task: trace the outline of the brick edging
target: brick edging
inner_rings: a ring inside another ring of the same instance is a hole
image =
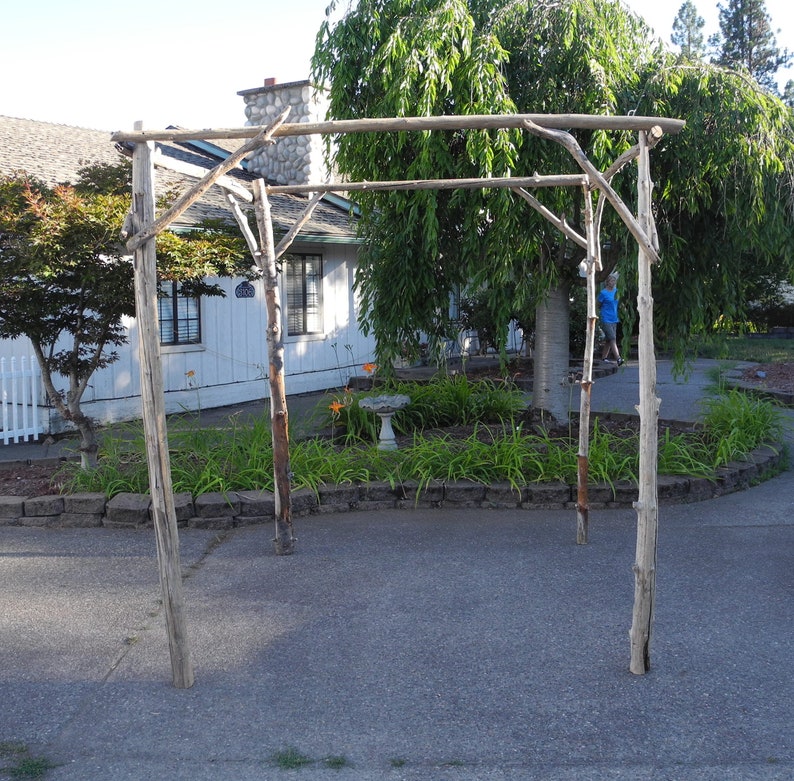
[[[387,482],[319,486],[318,490],[299,489],[292,492],[292,515],[297,518],[311,514],[392,509],[466,508],[499,509],[575,509],[577,488],[563,483],[533,483],[518,490],[505,483],[486,485],[467,481],[435,482],[421,488],[416,484],[403,484],[393,487]],[[149,495],[122,493],[108,500],[102,492],[32,497],[0,497],[0,525],[69,528],[83,527],[140,528],[152,526]],[[783,466],[782,446],[767,445],[756,449],[744,461],[731,463],[717,470],[714,479],[662,475],[658,477],[658,498],[660,505],[697,502],[738,491],[778,474]],[[190,528],[223,529],[273,522],[275,513],[274,495],[267,491],[232,491],[227,494],[209,493],[194,498],[188,494],[175,494],[175,507],[178,526]],[[589,486],[589,506],[590,510],[631,508],[636,498],[636,483],[618,480],[614,485],[598,484]]]

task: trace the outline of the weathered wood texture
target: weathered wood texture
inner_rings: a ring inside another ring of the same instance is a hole
[[[275,529],[274,550],[279,555],[293,554],[295,541],[292,524],[291,509],[289,436],[288,415],[284,378],[284,347],[282,339],[282,321],[280,295],[270,207],[263,179],[254,181],[255,210],[260,237],[261,268],[264,278],[268,319],[267,334],[270,394],[275,490]]]
[[[667,134],[679,133],[685,124],[683,120],[667,118],[636,116],[611,116],[572,114],[516,114],[512,115],[470,115],[464,116],[450,115],[423,117],[381,118],[367,118],[355,120],[334,120],[311,123],[285,123],[278,128],[273,137],[370,132],[374,133],[434,130],[522,128],[526,121],[532,122],[541,127],[557,129],[594,129],[639,131],[658,126]],[[200,140],[236,138],[251,138],[261,130],[260,125],[240,128],[214,129],[151,130],[117,131],[111,137],[113,141]]]
[[[630,635],[631,654],[630,669],[633,674],[643,674],[650,669],[650,651],[654,612],[658,519],[657,475],[659,399],[656,394],[656,367],[653,334],[652,259],[641,247],[638,256],[639,382],[640,401],[638,407],[640,423],[639,482],[636,504],[637,520],[636,554],[634,567],[635,581],[634,607]],[[641,133],[638,163],[638,215],[641,225],[648,236],[655,236],[651,209],[652,184],[650,174],[648,147],[645,133]]]
[[[567,149],[582,170],[590,176],[593,186],[598,187],[604,196],[611,204],[637,242],[654,261],[659,261],[658,253],[653,245],[632,214],[601,172],[592,164],[573,136],[566,132],[546,128],[527,120],[525,124],[526,129],[540,137],[555,141]]]
[[[272,125],[258,131],[249,142],[243,145],[231,155],[212,169],[198,182],[181,196],[175,204],[149,225],[145,226],[141,229],[126,242],[127,249],[132,252],[143,242],[163,231],[182,214],[205,193],[222,177],[242,160],[245,156],[258,147],[268,143],[272,143],[271,136],[279,120],[283,121],[290,111],[286,109]]]
[[[587,249],[588,246],[587,239],[570,226],[564,218],[559,217],[552,212],[536,198],[521,187],[517,187],[512,190],[529,203],[534,209],[572,241],[581,247]]]
[[[153,161],[156,168],[162,168],[186,175],[196,179],[202,179],[208,173],[206,168],[164,155],[160,150],[155,149],[153,156]],[[216,179],[215,183],[242,200],[248,203],[253,203],[253,196],[242,184],[222,174]]]
[[[294,194],[318,192],[349,191],[399,191],[465,189],[494,189],[527,187],[532,188],[540,188],[564,186],[580,186],[588,180],[583,175],[553,175],[543,176],[536,174],[530,177],[500,177],[457,179],[444,179],[388,181],[316,183],[288,185],[274,185],[267,188],[268,194]]]
[[[254,183],[254,197],[261,247],[256,254],[265,277],[268,314],[268,338],[276,493],[276,552],[292,553],[293,543],[289,486],[289,444],[281,333],[281,312],[268,192],[323,192],[339,190],[394,189],[423,189],[511,187],[540,212],[539,203],[520,188],[579,184],[601,191],[594,228],[589,194],[586,244],[588,251],[588,352],[590,366],[582,379],[581,421],[588,426],[595,319],[594,308],[595,266],[598,261],[599,228],[605,198],[612,205],[639,245],[640,381],[640,491],[636,505],[638,516],[637,555],[635,567],[635,605],[631,634],[632,654],[631,671],[639,674],[649,669],[655,576],[657,518],[656,441],[659,401],[656,397],[650,264],[659,259],[655,228],[650,208],[651,187],[647,149],[665,133],[677,133],[684,127],[684,121],[654,117],[609,117],[589,115],[511,115],[420,117],[353,120],[292,124],[284,123],[286,111],[275,124],[263,129],[257,127],[211,130],[143,131],[139,126],[131,133],[113,133],[113,141],[136,141],[136,150],[147,148],[145,164],[151,178],[151,152],[143,141],[227,138],[254,138],[230,159],[239,160],[254,147],[278,137],[297,135],[468,129],[521,128],[565,146],[585,173],[585,177],[542,177],[491,179],[341,183],[267,189],[262,179]],[[571,134],[562,129],[639,130],[640,144],[617,159],[604,175],[594,167]],[[142,264],[148,240],[179,215],[230,168],[220,164],[155,223],[152,200],[152,216],[134,221],[135,235],[127,242]],[[610,178],[635,156],[635,148],[639,157],[639,220],[635,218],[610,185]],[[585,514],[578,541],[586,541],[586,501],[587,454],[580,441],[580,491],[578,511]],[[546,214],[570,239],[581,245],[580,236],[563,222]],[[548,300],[539,307],[537,330],[541,331],[543,312],[552,313]],[[157,448],[150,446],[150,470],[153,474],[157,465],[151,465]],[[233,198],[229,198],[239,222],[242,215]],[[148,264],[156,271],[153,246]],[[253,245],[250,230],[245,239]],[[154,376],[151,385],[159,387]],[[170,481],[166,458],[165,470]]]
[[[156,537],[159,571],[174,684],[179,689],[193,686],[194,678],[186,622],[178,536],[169,458],[169,453],[162,388],[157,301],[156,241],[152,238],[144,242],[135,250],[133,260],[135,283],[136,316],[139,338],[143,420],[149,475],[152,513]],[[155,206],[151,144],[138,143],[134,151],[132,225],[137,232],[153,223]]]
[[[598,253],[598,236],[593,213],[592,196],[589,191],[585,191],[584,196],[587,245],[587,256],[585,260],[587,299],[587,313],[584,356],[580,391],[579,436],[577,487],[577,544],[587,544],[589,534],[589,503],[588,490],[591,396],[593,381],[593,357],[597,316],[596,309],[596,288],[595,281]]]

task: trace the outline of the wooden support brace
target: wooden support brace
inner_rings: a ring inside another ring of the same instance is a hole
[[[569,151],[576,162],[591,178],[594,187],[600,190],[609,201],[638,243],[648,254],[655,263],[660,261],[657,251],[651,240],[607,180],[589,160],[579,145],[571,134],[563,131],[544,128],[527,120],[524,127],[530,132],[540,137],[555,141],[560,144]]]
[[[513,188],[513,191],[523,198],[539,213],[567,237],[580,246],[587,249],[588,245],[587,239],[580,234],[565,221],[567,220],[558,217],[532,195],[522,188]]]
[[[175,204],[152,223],[146,226],[128,240],[126,244],[127,249],[132,252],[145,241],[155,236],[166,228],[182,214],[227,172],[239,163],[245,156],[258,147],[271,142],[272,135],[275,130],[287,117],[290,109],[285,109],[279,117],[270,125],[262,130],[252,139],[210,171],[178,200]]]

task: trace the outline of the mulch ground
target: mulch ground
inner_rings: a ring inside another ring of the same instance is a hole
[[[0,462],[0,496],[23,496],[28,497],[60,494],[63,483],[62,463],[51,461],[23,463],[15,462]]]
[[[743,373],[741,379],[746,382],[756,386],[760,389],[781,391],[789,393],[794,393],[794,363],[770,363],[755,365],[746,369]]]

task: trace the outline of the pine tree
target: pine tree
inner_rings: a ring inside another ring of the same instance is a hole
[[[791,108],[794,109],[794,80],[789,80],[786,84],[783,93],[782,98],[783,102]]]
[[[679,10],[673,24],[671,39],[672,43],[680,47],[682,57],[689,59],[702,58],[706,50],[702,31],[705,25],[705,20],[698,14],[697,9],[692,0],[686,0]]]
[[[777,94],[775,79],[777,71],[788,64],[792,56],[787,50],[778,48],[764,0],[729,0],[726,6],[718,3],[721,48],[717,60],[718,64],[734,69],[746,69],[761,86]]]

